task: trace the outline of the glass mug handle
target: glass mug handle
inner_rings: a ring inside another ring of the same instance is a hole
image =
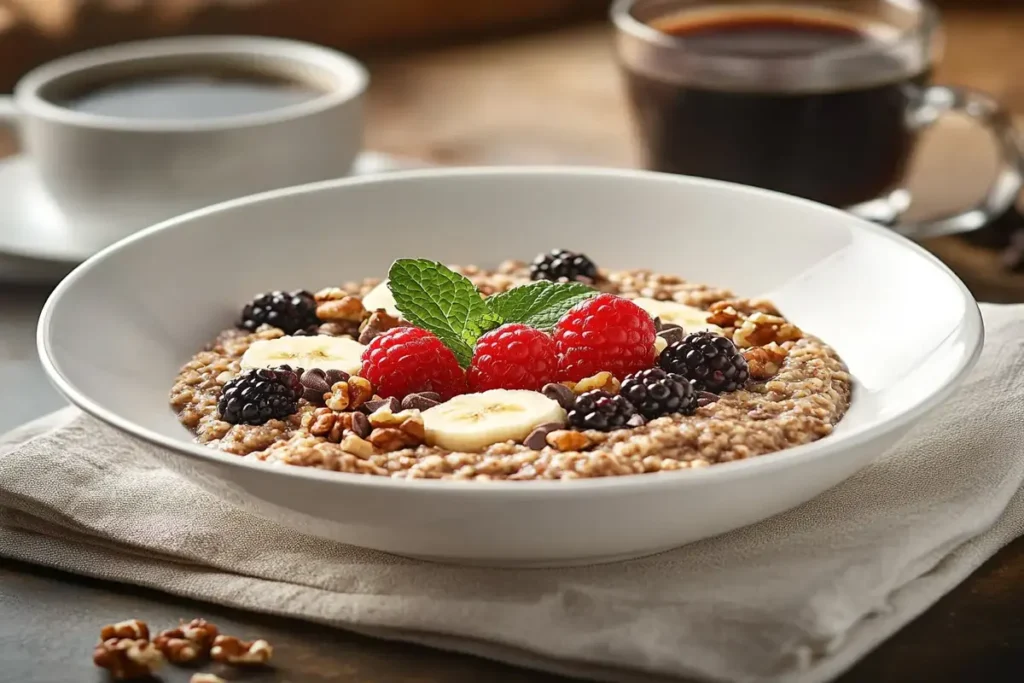
[[[955,87],[938,85],[925,88],[917,108],[911,115],[911,125],[917,130],[923,130],[949,113],[961,113],[988,130],[996,140],[1000,158],[998,174],[983,200],[969,209],[947,216],[911,223],[899,222],[899,216],[905,209],[897,212],[892,228],[897,232],[913,239],[929,238],[977,229],[1006,212],[1015,202],[1024,184],[1024,152],[1019,134],[1008,111],[990,96],[976,91]]]

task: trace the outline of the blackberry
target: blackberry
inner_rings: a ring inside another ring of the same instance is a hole
[[[687,379],[680,375],[669,373],[659,368],[651,368],[631,374],[622,382],[620,394],[634,406],[638,412],[648,419],[675,413],[692,414],[697,406],[697,392]]]
[[[224,387],[218,403],[218,409],[221,419],[232,424],[243,424],[256,425],[263,424],[272,419],[283,419],[295,413],[298,409],[297,401],[302,392],[303,388],[296,373],[289,369],[280,368],[274,369],[256,369],[250,370],[229,381]]]
[[[626,398],[620,395],[614,395],[602,390],[592,390],[578,396],[568,414],[568,421],[570,425],[577,429],[583,430],[590,429],[601,431],[609,431],[625,427],[630,418],[636,414],[636,409]]]
[[[530,275],[532,280],[569,281],[583,280],[591,282],[597,279],[597,266],[584,254],[558,249],[538,255],[530,266]]]
[[[698,332],[689,334],[680,341],[674,342],[664,349],[658,358],[658,365],[668,373],[676,373],[688,379],[696,390],[717,393],[734,391],[742,387],[749,377],[747,362],[732,341],[725,337],[708,332]]]
[[[319,323],[316,313],[317,304],[312,294],[302,289],[291,292],[273,291],[259,295],[244,307],[238,324],[240,328],[253,332],[264,323],[281,329],[289,335]]]

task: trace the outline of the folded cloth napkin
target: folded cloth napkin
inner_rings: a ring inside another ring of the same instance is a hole
[[[69,408],[0,439],[0,554],[77,573],[156,588],[179,595],[252,610],[303,618],[368,634],[466,652],[531,667],[604,680],[654,680],[687,677],[701,680],[814,682],[830,680],[934,602],[1006,543],[1024,532],[1024,442],[1024,307],[984,306],[988,340],[977,369],[955,396],[888,453],[851,479],[801,507],[759,524],[656,556],[618,564],[566,569],[504,570],[445,566],[414,561],[305,536],[235,509],[156,465],[145,446]]]

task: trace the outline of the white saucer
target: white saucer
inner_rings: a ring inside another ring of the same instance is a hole
[[[0,282],[49,283],[58,281],[72,269],[93,254],[94,250],[77,241],[72,219],[61,212],[42,186],[34,167],[26,156],[16,155],[0,159],[0,206],[4,206],[0,218]],[[366,175],[415,167],[423,164],[377,152],[365,152],[356,160],[352,175]]]

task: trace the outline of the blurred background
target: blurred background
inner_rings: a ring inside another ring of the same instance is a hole
[[[613,56],[606,0],[0,0],[0,89],[7,92],[25,71],[50,59],[90,47],[152,37],[187,34],[250,34],[288,37],[333,46],[366,61],[371,72],[366,135],[366,148],[437,164],[559,163],[634,166],[638,164],[624,94]],[[946,50],[935,76],[936,82],[970,86],[991,93],[1019,116],[1024,116],[1024,82],[1018,71],[1024,60],[1024,2],[1013,0],[938,0],[945,23]],[[914,165],[915,212],[922,216],[962,206],[981,194],[991,174],[993,152],[986,136],[969,125],[948,125],[930,134]],[[929,241],[927,246],[954,267],[982,299],[998,301],[1024,300],[1024,239],[1016,213],[973,235]],[[11,138],[0,136],[0,155],[15,151]]]

